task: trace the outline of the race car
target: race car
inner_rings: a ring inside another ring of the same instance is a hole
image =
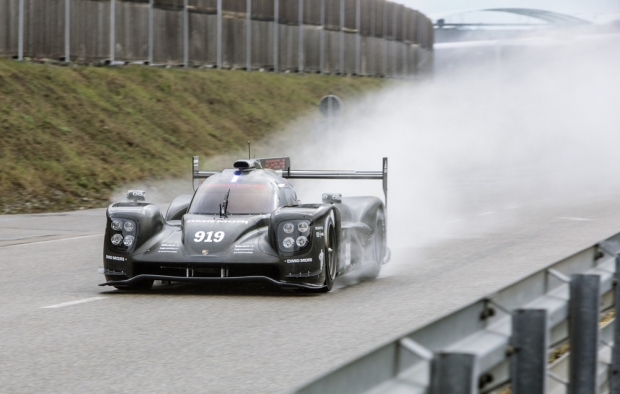
[[[387,203],[387,158],[383,158],[383,166],[381,171],[319,171],[291,170],[289,157],[239,160],[231,168],[220,171],[200,171],[198,156],[193,156],[192,182],[203,180],[192,195],[182,195],[173,200],[164,216],[157,205],[146,202],[145,192],[131,189],[127,195],[129,201],[114,203],[106,210],[107,221],[103,250],[103,267],[98,270],[107,280],[99,286],[112,286],[123,290],[150,289],[155,281],[172,282],[229,283],[265,283],[284,289],[312,292],[326,292],[331,290],[337,277],[356,270],[366,277],[377,277],[382,265],[389,261],[390,253],[386,243],[386,203],[374,196],[344,197],[338,193],[322,193],[322,203],[300,205],[290,179],[333,179],[382,180],[385,199]]]

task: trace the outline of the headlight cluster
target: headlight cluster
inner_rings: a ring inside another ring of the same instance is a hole
[[[130,248],[134,244],[135,238],[135,233],[136,225],[133,221],[129,220],[113,219],[109,227],[114,231],[119,232],[112,235],[109,241],[115,246]]]
[[[304,249],[309,245],[310,227],[310,222],[306,220],[290,220],[279,224],[278,229],[278,239],[279,249],[285,252],[295,252]]]

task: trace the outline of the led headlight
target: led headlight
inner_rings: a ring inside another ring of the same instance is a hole
[[[131,247],[134,241],[134,237],[130,235],[129,235],[125,237],[123,243],[126,247]]]
[[[294,226],[292,223],[288,222],[284,224],[282,228],[285,233],[290,234],[294,231]]]
[[[111,224],[111,226],[112,230],[116,231],[120,231],[122,228],[122,222],[119,220],[113,220]]]
[[[124,225],[124,230],[128,232],[130,232],[134,231],[135,227],[134,223],[130,221],[126,221]]]
[[[111,237],[111,243],[114,245],[120,245],[123,240],[123,236],[119,234],[116,234]]]
[[[296,243],[300,248],[302,248],[307,245],[308,241],[307,237],[303,236],[301,236],[297,238]]]
[[[300,233],[304,233],[308,231],[309,230],[309,226],[308,222],[303,221],[298,223],[298,229]]]
[[[292,248],[295,243],[295,241],[293,238],[289,237],[288,237],[284,239],[282,243],[284,247],[288,249]]]

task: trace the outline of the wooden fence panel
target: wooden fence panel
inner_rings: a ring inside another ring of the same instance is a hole
[[[252,67],[255,69],[261,69],[272,70],[274,66],[273,61],[274,55],[273,50],[274,34],[273,22],[259,21],[254,21],[252,25],[252,43],[251,47],[252,51]]]
[[[0,52],[6,56],[16,56],[18,49],[18,0],[0,0]]]
[[[115,7],[115,57],[124,61],[134,62],[148,60],[148,3],[118,2]]]
[[[70,33],[70,39],[71,43],[70,47],[71,59],[83,62],[91,62],[109,59],[110,51],[110,1],[93,1],[73,0],[71,3],[70,16],[71,14]]]
[[[245,20],[236,18],[223,18],[222,29],[222,63],[223,67],[236,69],[241,68],[245,68],[246,64],[246,24]]]
[[[304,10],[303,14],[304,24],[315,25],[321,25],[321,0],[304,0],[303,5]]]
[[[330,30],[340,30],[341,26],[340,21],[340,0],[325,0],[325,29]]]
[[[390,2],[385,2],[384,10],[385,14],[384,21],[387,23],[385,27],[385,32],[387,36],[386,38],[390,40],[394,38],[395,24],[394,26],[395,20],[395,15],[396,17],[395,10],[396,8],[394,3]]]
[[[252,17],[257,20],[272,21],[274,16],[274,0],[252,0]]]
[[[217,58],[217,42],[216,37],[217,33],[216,29],[217,19],[216,15],[194,12],[189,12],[189,63],[195,66],[204,65],[216,66]]]
[[[179,65],[183,63],[183,16],[182,12],[176,12],[163,9],[155,8],[153,12],[154,37],[153,60],[154,64],[162,64]]]
[[[375,30],[374,37],[383,37],[384,33],[384,16],[386,9],[385,2],[381,0],[375,0],[375,4],[374,23]]]
[[[344,0],[345,4],[345,12],[344,25],[345,29],[350,30],[348,31],[353,31],[357,29],[356,16],[356,4],[357,0]]]
[[[279,5],[279,21],[281,24],[292,25],[299,25],[299,0],[280,0]],[[308,1],[313,1],[311,0],[305,0]]]
[[[304,71],[309,72],[320,72],[320,45],[321,29],[317,26],[305,26],[304,33]]]
[[[223,11],[228,12],[230,12],[240,14],[245,14],[246,12],[247,3],[246,0],[224,0],[226,1],[222,1],[222,5]]]
[[[39,58],[47,58],[58,59],[64,56],[64,41],[65,31],[64,0],[48,0],[44,1],[36,0],[24,0],[24,56]]]

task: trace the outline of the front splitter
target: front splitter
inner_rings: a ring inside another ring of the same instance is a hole
[[[151,280],[155,280],[177,282],[202,283],[213,284],[239,284],[260,283],[272,285],[284,289],[298,289],[313,292],[327,292],[327,286],[321,285],[303,284],[279,281],[268,277],[262,276],[230,277],[184,277],[159,275],[141,274],[125,280],[109,281],[98,285],[101,286],[129,286],[144,281]]]

